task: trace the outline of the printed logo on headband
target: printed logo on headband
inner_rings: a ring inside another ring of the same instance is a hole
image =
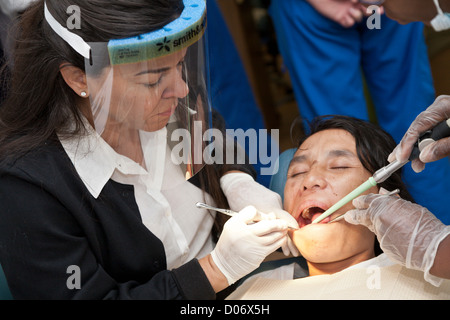
[[[181,16],[177,19],[161,29],[147,34],[142,35],[137,37],[119,40],[111,40],[108,45],[109,54],[112,65],[124,64],[141,62],[171,54],[194,44],[202,38],[206,29],[207,20],[206,17],[206,4],[204,0],[184,0],[185,8]]]
[[[160,51],[164,49],[168,52],[172,51],[171,50],[171,47],[169,45],[171,42],[171,40],[168,40],[167,37],[165,37],[163,42],[157,44],[158,47],[159,45],[159,50],[157,51]]]

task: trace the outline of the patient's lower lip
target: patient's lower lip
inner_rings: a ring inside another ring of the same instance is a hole
[[[323,214],[321,213],[316,213],[318,214],[314,214],[311,220],[311,222],[312,222],[318,218]],[[331,219],[331,218],[329,215],[328,217],[319,222],[319,224],[326,223],[328,223]]]
[[[318,214],[314,214],[311,220],[307,219],[304,219],[301,215],[298,219],[299,228],[301,229],[302,228],[311,225],[312,221],[313,221],[319,217],[322,213],[316,213]],[[317,223],[320,224],[327,224],[330,220],[331,222],[331,216],[330,216]]]

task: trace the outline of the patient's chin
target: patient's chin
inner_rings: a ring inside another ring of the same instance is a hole
[[[301,254],[308,262],[315,263],[329,263],[341,261],[358,255],[362,252],[366,252],[373,251],[374,246],[375,236],[371,231],[363,226],[357,226],[346,223],[345,220],[328,224],[312,224],[290,233],[291,238]]]
[[[326,224],[322,225],[318,224],[314,225],[309,225],[291,233],[290,236],[294,244],[298,249],[303,257],[310,262],[321,263],[326,263],[339,260],[346,257],[343,249],[346,245],[346,227],[339,223],[334,223],[332,224]]]

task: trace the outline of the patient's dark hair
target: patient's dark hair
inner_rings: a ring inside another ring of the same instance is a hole
[[[310,134],[301,138],[298,144],[298,148],[309,136],[322,131],[332,129],[341,129],[347,131],[355,138],[357,155],[363,166],[367,170],[372,174],[379,169],[388,164],[387,158],[396,146],[394,139],[386,132],[378,126],[366,121],[351,117],[335,115],[336,116],[323,116],[315,118],[309,125]],[[401,170],[397,170],[389,179],[379,185],[379,186],[391,191],[396,189],[400,189],[400,195],[403,199],[414,202],[414,201],[402,179]],[[374,247],[375,255],[378,255],[382,253],[378,240],[375,239]]]
[[[309,125],[310,134],[301,138],[298,143],[298,147],[310,136],[321,131],[332,129],[341,129],[346,131],[354,137],[356,145],[357,156],[366,170],[373,174],[379,169],[388,164],[387,158],[396,146],[394,139],[380,127],[372,123],[348,116],[332,115],[334,116],[323,116],[315,118]],[[379,185],[379,186],[391,191],[391,190],[400,189],[400,195],[404,200],[413,201],[412,197],[409,193],[405,184],[402,180],[401,170],[397,170],[389,179]]]

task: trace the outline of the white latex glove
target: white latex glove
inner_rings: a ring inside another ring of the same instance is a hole
[[[249,206],[240,211],[239,213],[227,221],[217,244],[211,255],[214,262],[227,279],[230,285],[258,268],[267,256],[277,250],[285,240],[287,233],[287,224],[282,220],[277,219],[265,220],[255,223],[251,223],[257,214],[256,208]]]
[[[231,209],[238,212],[248,206],[253,206],[261,213],[269,214],[273,213],[277,219],[285,220],[289,227],[298,228],[298,223],[288,212],[284,211],[280,195],[268,189],[254,180],[253,177],[245,173],[230,173],[223,176],[220,181],[221,187],[227,199]],[[283,252],[287,257],[291,254],[294,256],[299,256],[300,254],[297,248],[293,243],[289,236],[286,236],[286,240],[281,247]]]
[[[450,117],[450,96],[439,96],[429,108],[421,113],[413,122],[409,128],[398,146],[393,151],[388,160],[391,162],[396,159],[402,162],[408,159],[412,151],[414,145],[422,134]],[[425,167],[425,163],[436,161],[450,155],[450,137],[435,142],[427,146],[420,154],[419,159],[413,160],[411,164],[414,171],[419,172],[423,171]]]
[[[356,209],[346,213],[344,217],[347,222],[353,224],[361,224],[367,227],[377,235],[382,250],[394,261],[408,268],[423,271],[425,280],[436,286],[441,285],[442,279],[431,275],[429,272],[434,263],[438,247],[442,240],[446,238],[450,233],[450,226],[446,226],[425,208],[402,199],[397,196],[391,196],[376,194],[371,194],[356,198],[353,203]]]

